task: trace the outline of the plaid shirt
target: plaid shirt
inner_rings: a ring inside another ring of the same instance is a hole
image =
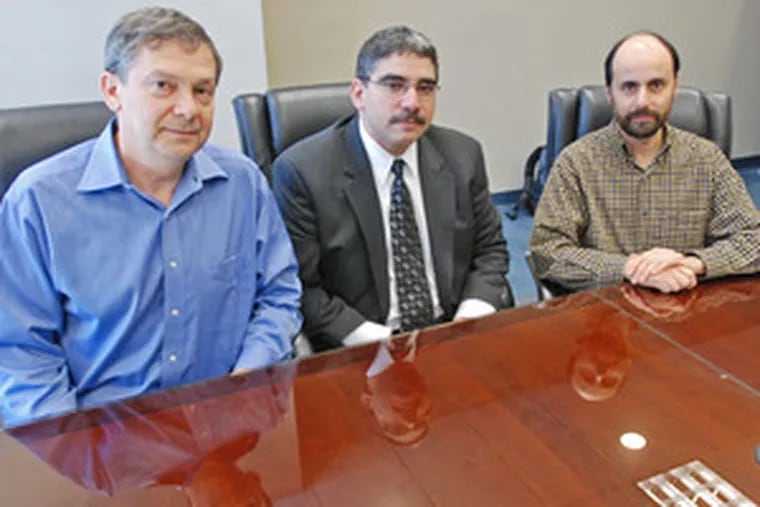
[[[760,216],[749,195],[742,179],[716,145],[695,135],[668,125],[662,150],[650,166],[644,170],[635,164],[613,122],[575,142],[562,151],[553,166],[536,213],[530,247],[539,277],[573,290],[622,282],[623,268],[628,255],[657,247],[667,247],[685,254],[696,255],[706,264],[706,278],[759,271],[760,267]]]

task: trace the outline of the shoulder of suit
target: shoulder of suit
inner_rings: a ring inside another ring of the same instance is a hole
[[[344,139],[347,134],[354,116],[352,115],[341,119],[334,123],[296,142],[283,151],[277,158],[285,158],[294,161],[313,161],[315,156],[319,156],[323,157],[327,154],[332,153],[341,148]]]
[[[481,143],[473,137],[458,130],[446,127],[435,125],[431,125],[423,137],[442,149],[456,147],[456,149],[467,149],[467,147],[476,148],[480,148]]]

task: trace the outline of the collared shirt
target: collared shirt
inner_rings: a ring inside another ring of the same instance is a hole
[[[443,313],[437,288],[434,263],[430,243],[419,168],[418,143],[412,143],[402,156],[395,157],[382,148],[368,133],[362,121],[359,121],[359,133],[371,166],[383,221],[385,244],[391,246],[390,217],[391,189],[394,177],[391,171],[392,162],[398,158],[403,159],[406,165],[403,176],[411,197],[422,247],[426,274],[431,293],[434,315],[438,319]],[[387,268],[389,280],[389,311],[386,322],[380,324],[366,321],[344,338],[343,343],[347,345],[355,345],[389,337],[392,332],[400,327],[400,316],[396,286],[395,271],[393,267],[393,259],[389,251]],[[460,303],[454,319],[479,317],[493,313],[497,310],[487,302],[479,299],[469,298]]]
[[[261,367],[291,356],[291,339],[300,328],[300,285],[295,257],[275,201],[262,174],[245,157],[207,144],[189,160],[168,207],[136,188],[128,179],[114,144],[114,121],[97,137],[55,156],[22,173],[0,204],[0,398],[6,423],[15,424],[44,415],[80,408],[230,373],[233,369]]]
[[[537,210],[530,246],[539,276],[571,289],[580,289],[621,282],[627,255],[658,247],[663,247],[699,257],[705,264],[707,278],[757,271],[760,267],[760,222],[757,211],[740,176],[717,146],[695,135],[668,125],[662,150],[648,168],[638,167],[613,123],[580,139],[563,150],[553,166]]]
[[[432,256],[418,163],[417,143],[412,143],[401,156],[395,157],[382,148],[367,132],[362,122],[360,122],[360,135],[371,166],[383,221],[385,244],[391,245],[390,209],[391,203],[391,189],[395,177],[390,170],[395,159],[402,159],[405,163],[403,174],[404,182],[409,190],[421,243],[426,275],[431,294],[434,316],[439,318],[443,313],[439,298],[435,276],[435,268]],[[399,329],[401,320],[396,289],[397,282],[393,265],[393,257],[388,251],[387,260],[387,266],[389,277],[389,285],[390,299],[389,312],[386,323],[391,329]]]

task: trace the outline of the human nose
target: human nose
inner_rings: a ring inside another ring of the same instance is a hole
[[[198,106],[195,95],[192,90],[182,90],[177,95],[177,100],[174,106],[174,113],[186,119],[190,119],[194,118],[198,110]]]
[[[415,85],[411,83],[407,83],[403,91],[402,100],[402,108],[414,110],[419,109],[420,98],[419,93]]]
[[[640,87],[636,96],[636,108],[638,109],[649,108],[651,105],[651,96],[646,86]]]

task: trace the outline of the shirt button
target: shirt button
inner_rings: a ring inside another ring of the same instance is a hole
[[[171,315],[175,317],[179,316],[180,312],[178,309],[175,308],[170,311]]]
[[[171,354],[169,357],[169,361],[172,362],[176,362],[177,358],[178,357],[174,354]]]
[[[178,267],[178,263],[174,261],[170,261],[169,264],[170,268],[175,269]]]

